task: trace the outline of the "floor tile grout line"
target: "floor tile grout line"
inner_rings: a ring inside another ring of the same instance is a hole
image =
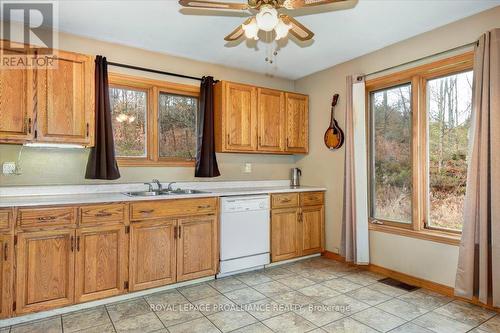
[[[108,310],[107,306],[104,306],[104,308],[109,319],[113,328],[114,332],[117,332],[117,330],[115,326],[115,324],[111,318],[111,317]]]

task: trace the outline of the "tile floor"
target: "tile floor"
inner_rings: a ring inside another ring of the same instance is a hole
[[[500,315],[493,312],[422,289],[408,292],[377,282],[382,276],[354,268],[338,262],[321,258],[314,258],[277,267],[198,284],[117,303],[14,326],[0,331],[0,333],[39,332],[47,333],[90,332],[102,333],[111,332],[168,332],[172,333],[195,332],[230,332],[251,333],[282,332],[286,333],[299,332],[368,332],[449,333],[472,332],[477,333],[500,332]]]

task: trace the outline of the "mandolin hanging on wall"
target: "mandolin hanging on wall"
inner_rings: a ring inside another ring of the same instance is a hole
[[[339,149],[343,145],[344,141],[344,133],[339,126],[337,121],[334,116],[336,106],[339,98],[339,94],[335,94],[333,97],[331,107],[331,119],[329,128],[326,131],[324,137],[324,142],[328,149],[333,150]]]

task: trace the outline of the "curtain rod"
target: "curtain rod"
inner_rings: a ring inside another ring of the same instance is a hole
[[[394,69],[420,61],[435,57],[444,54],[452,52],[457,50],[475,45],[477,45],[479,41],[475,41],[470,43],[469,43],[450,49],[436,53],[426,56],[422,58],[413,60],[397,65],[380,70],[366,74],[365,74],[361,77],[365,77],[374,75]]]
[[[125,68],[142,71],[148,72],[165,75],[172,76],[189,79],[200,81],[202,80],[202,78],[185,75],[168,72],[142,67],[124,64],[113,62],[108,62],[108,65],[112,66]]]

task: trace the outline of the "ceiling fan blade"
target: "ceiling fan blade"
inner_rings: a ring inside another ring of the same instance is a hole
[[[243,25],[249,24],[253,19],[253,17],[250,18],[249,18],[241,25],[240,25],[223,39],[227,41],[229,42],[238,40],[240,38],[244,35]]]
[[[340,2],[344,2],[348,0],[285,0],[281,6],[287,9],[296,9],[306,7],[320,6],[321,5],[330,4]]]
[[[217,9],[240,10],[245,10],[249,8],[248,3],[240,3],[224,2],[204,0],[179,0],[179,3],[181,6],[195,8]]]
[[[287,15],[282,15],[280,16],[286,25],[291,23],[292,27],[289,32],[291,34],[301,41],[307,41],[313,38],[314,37],[314,33],[299,22],[295,19],[294,18]]]

